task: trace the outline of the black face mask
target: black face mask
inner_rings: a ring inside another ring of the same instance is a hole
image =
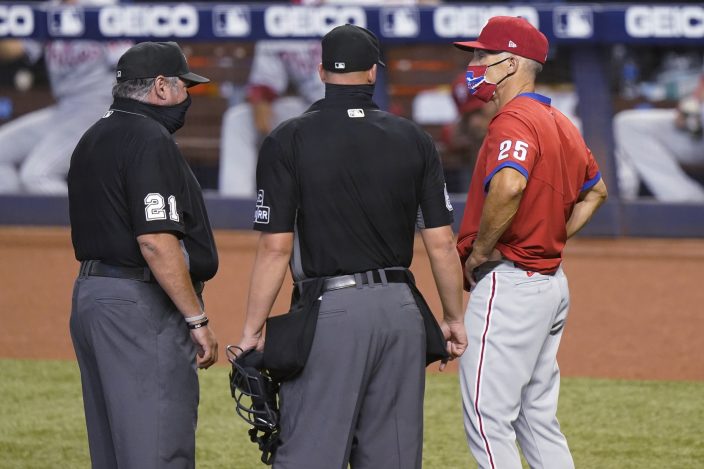
[[[183,126],[185,122],[185,116],[187,111],[191,104],[191,98],[189,94],[184,101],[178,104],[170,106],[151,106],[157,112],[160,122],[169,132],[173,134]]]

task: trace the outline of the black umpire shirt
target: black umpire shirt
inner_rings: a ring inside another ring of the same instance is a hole
[[[77,260],[99,260],[112,265],[135,267],[147,266],[136,240],[137,235],[160,232],[169,232],[181,239],[192,279],[204,281],[214,277],[218,266],[218,257],[200,186],[180,152],[172,136],[162,124],[158,107],[132,100],[117,98],[109,111],[84,134],[73,153],[68,177],[70,217],[74,250]]]
[[[264,141],[260,151],[257,169],[258,188],[254,229],[268,233],[297,232],[292,269],[295,279],[341,275],[388,267],[409,267],[412,259],[415,229],[419,207],[425,228],[433,228],[452,224],[452,212],[437,151],[431,137],[410,121],[379,110],[372,100],[373,86],[327,85],[326,98],[315,103],[303,114],[280,125]]]

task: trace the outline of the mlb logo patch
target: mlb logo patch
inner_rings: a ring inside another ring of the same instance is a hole
[[[345,69],[346,68],[346,64],[343,62],[335,62],[334,64],[334,68],[337,70],[341,69]]]
[[[511,40],[509,40],[508,45],[509,48],[516,48],[518,47],[516,43],[515,43]]]
[[[379,20],[382,35],[386,37],[417,37],[420,31],[420,18],[418,9],[413,7],[397,7],[395,8],[381,8],[379,15]]]
[[[365,117],[365,115],[363,109],[348,109],[347,112],[349,117],[352,118],[361,118]]]
[[[250,9],[246,6],[241,5],[237,6],[217,6],[213,8],[213,31],[216,36],[221,37],[243,37],[249,35],[251,31],[251,26]]]
[[[63,37],[78,37],[84,34],[85,27],[84,12],[82,8],[78,7],[57,7],[48,9],[47,16],[47,23],[49,32],[52,36]]]
[[[586,6],[571,6],[567,7],[556,7],[553,12],[553,27],[555,36],[563,38],[589,38],[594,36],[594,25],[593,12],[591,8]]]

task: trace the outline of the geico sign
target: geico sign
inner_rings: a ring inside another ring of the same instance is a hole
[[[663,6],[636,6],[626,9],[626,32],[633,37],[673,37],[700,38],[704,37],[704,9],[700,6],[675,6],[671,7]]]
[[[29,36],[34,30],[34,22],[33,11],[29,6],[23,5],[11,5],[13,6],[0,5],[0,36]]]
[[[433,23],[435,33],[440,37],[474,37],[478,36],[483,26],[487,23],[488,19],[494,16],[518,16],[523,17],[536,27],[539,27],[538,13],[535,8],[528,6],[505,7],[501,6],[483,7],[461,6],[441,6],[436,8],[433,14]]]
[[[347,7],[324,6],[318,7],[305,7],[273,6],[266,9],[264,19],[266,33],[273,37],[320,36],[324,35],[336,26],[348,23],[366,27],[366,14],[363,8],[351,6]]]
[[[109,37],[116,36],[191,37],[197,35],[199,27],[197,10],[192,6],[183,4],[172,6],[108,6],[101,9],[99,13],[99,27],[102,34]]]

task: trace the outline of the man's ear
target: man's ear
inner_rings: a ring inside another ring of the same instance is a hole
[[[377,64],[374,64],[371,69],[370,68],[367,72],[367,80],[368,84],[375,84],[377,75]]]
[[[154,81],[154,91],[157,97],[163,100],[167,98],[166,93],[166,88],[168,85],[166,78],[162,75],[158,75]]]
[[[323,68],[322,63],[319,63],[318,66],[318,72],[320,80],[324,83],[326,83],[326,76],[325,71]]]

